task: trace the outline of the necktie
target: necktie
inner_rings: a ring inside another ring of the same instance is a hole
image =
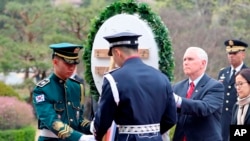
[[[193,82],[191,82],[187,93],[186,98],[189,98],[187,99],[191,98],[192,94],[194,90],[195,86]]]
[[[193,92],[195,88],[195,86],[193,82],[191,82],[187,93],[186,98],[189,98],[187,99],[191,98]],[[183,141],[186,141],[186,137],[184,134]]]
[[[230,83],[234,83],[235,81],[235,76],[236,70],[234,68],[233,73],[231,76]]]

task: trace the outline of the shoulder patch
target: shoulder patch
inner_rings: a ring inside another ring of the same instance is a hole
[[[44,94],[42,94],[37,96],[36,95],[35,99],[37,103],[45,101],[45,97]]]
[[[42,87],[49,83],[51,81],[47,78],[42,80],[36,84],[37,86]]]

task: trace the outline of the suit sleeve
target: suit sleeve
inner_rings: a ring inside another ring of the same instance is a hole
[[[177,120],[177,115],[176,108],[177,110],[174,98],[172,89],[171,85],[169,85],[166,90],[167,92],[167,99],[166,108],[160,124],[160,130],[161,134],[163,134],[176,124]]]
[[[104,80],[101,97],[98,108],[95,115],[94,119],[94,123],[95,133],[94,132],[95,137],[98,141],[102,139],[108,129],[111,125],[114,118],[115,111],[117,107],[116,103],[115,103],[109,82],[105,79]],[[108,111],[106,110],[109,109]]]
[[[217,81],[212,81],[214,82],[207,82],[208,85],[205,85],[204,91],[200,91],[199,98],[193,99],[182,98],[182,101],[180,113],[183,114],[189,115],[202,116],[202,117],[210,115],[216,111],[217,111],[223,106],[224,92],[224,88],[223,84]]]

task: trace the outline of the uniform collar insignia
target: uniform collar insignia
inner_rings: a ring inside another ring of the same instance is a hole
[[[49,83],[51,81],[47,78],[42,80],[36,84],[37,86],[42,87]]]

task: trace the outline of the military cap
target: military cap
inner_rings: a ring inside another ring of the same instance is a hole
[[[52,44],[49,46],[53,51],[52,57],[57,56],[63,59],[66,63],[71,64],[79,64],[79,61],[80,63],[78,52],[79,54],[80,49],[84,48],[83,47],[82,45],[73,44],[69,43],[60,43],[56,44]]]
[[[242,41],[238,40],[228,40],[224,42],[224,43],[226,47],[226,51],[229,53],[234,53],[240,51],[245,51],[245,50],[248,46],[248,44]]]
[[[138,47],[138,37],[142,36],[134,33],[126,32],[121,32],[110,36],[103,37],[105,38],[103,39],[106,39],[110,44],[110,46],[108,54],[110,56],[112,56],[111,48],[116,47],[125,47],[137,49]]]

